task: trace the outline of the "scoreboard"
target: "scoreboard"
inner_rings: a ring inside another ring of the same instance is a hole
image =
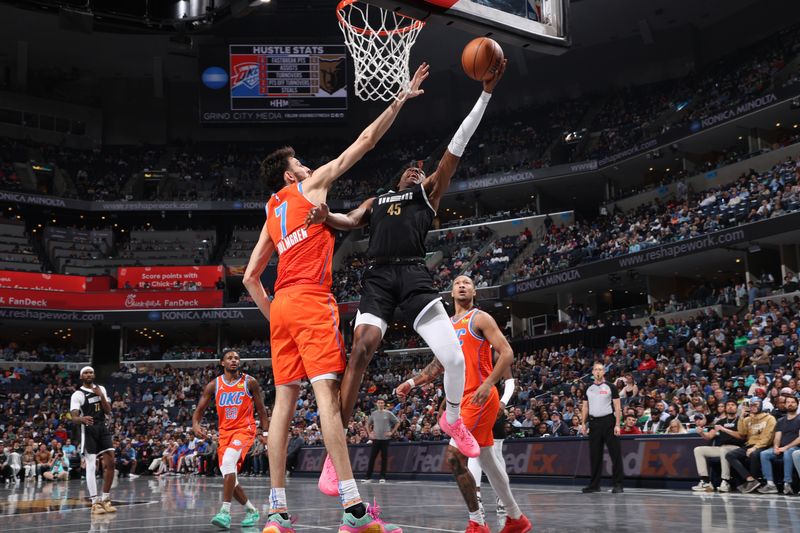
[[[201,52],[200,122],[303,122],[341,120],[346,116],[348,95],[346,50],[344,45],[256,44],[232,44],[227,47],[224,68],[220,63],[222,58],[218,48],[207,53]]]

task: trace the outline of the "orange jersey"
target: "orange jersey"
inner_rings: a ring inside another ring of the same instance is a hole
[[[331,229],[323,224],[315,224],[306,229],[305,224],[307,213],[315,206],[302,193],[302,183],[288,185],[273,195],[266,204],[267,222],[267,229],[279,255],[277,279],[274,288],[275,292],[285,287],[301,284],[317,284],[330,291],[332,283],[332,262],[334,246],[334,235]]]
[[[216,377],[216,388],[215,399],[220,433],[244,430],[255,432],[256,428],[252,396],[247,388],[247,374],[242,374],[241,378],[230,384],[226,383],[223,375]]]
[[[487,340],[477,334],[473,326],[473,318],[482,311],[474,308],[457,321],[452,321],[464,355],[466,365],[464,396],[471,394],[489,377],[493,370],[493,352],[492,347]]]

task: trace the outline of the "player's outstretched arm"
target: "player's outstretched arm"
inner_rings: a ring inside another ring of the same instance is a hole
[[[313,174],[303,182],[305,196],[313,196],[313,192],[319,190],[327,191],[335,180],[346,172],[368,152],[373,149],[394,122],[400,110],[407,101],[424,93],[420,87],[422,83],[429,75],[429,67],[426,63],[422,63],[412,79],[409,89],[400,93],[396,99],[387,107],[385,111],[362,132],[354,143],[349,146],[340,156],[315,170]]]
[[[474,107],[462,123],[448,146],[435,171],[422,182],[433,210],[438,210],[439,202],[448,188],[466,146],[480,123],[493,91],[505,72],[507,60],[504,60],[491,79],[483,81],[483,91]]]
[[[330,213],[328,206],[324,203],[311,209],[306,218],[306,228],[312,224],[319,224],[324,223],[334,229],[342,231],[347,231],[365,226],[369,223],[369,219],[374,200],[374,198],[370,198],[362,203],[360,206],[346,214],[340,213]]]
[[[510,367],[513,361],[513,350],[494,319],[488,314],[484,312],[478,312],[474,318],[474,326],[496,351],[497,356],[492,373],[488,377],[475,392],[472,397],[471,403],[481,405],[487,400],[491,390],[500,379],[505,375],[510,372]]]
[[[250,257],[243,279],[243,283],[251,297],[267,320],[270,320],[270,301],[261,281],[261,276],[275,250],[275,246],[269,235],[266,222],[265,222],[258,241]]]
[[[208,434],[201,424],[203,414],[213,399],[216,383],[213,381],[208,383],[204,389],[200,399],[192,417],[192,430],[196,437],[204,439],[208,438]]]

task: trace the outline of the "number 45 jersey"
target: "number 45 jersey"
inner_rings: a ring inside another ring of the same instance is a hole
[[[274,288],[275,293],[286,287],[302,284],[312,284],[329,291],[332,284],[332,262],[334,246],[334,235],[332,230],[324,224],[314,224],[306,229],[305,225],[307,213],[315,206],[303,195],[302,182],[288,185],[270,197],[266,205],[267,229],[279,255],[277,279]]]
[[[215,396],[220,434],[228,432],[245,431],[255,432],[256,426],[254,417],[253,402],[251,394],[247,387],[247,374],[242,374],[239,379],[232,383],[227,383],[223,375],[216,377],[216,392]]]

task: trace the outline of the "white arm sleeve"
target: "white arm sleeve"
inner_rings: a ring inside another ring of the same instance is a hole
[[[463,121],[448,146],[448,151],[457,157],[461,157],[471,137],[474,133],[483,116],[485,110],[491,97],[491,93],[483,92],[482,93],[472,110]]]
[[[508,405],[509,401],[513,395],[515,388],[515,378],[511,378],[504,381],[504,389],[503,394],[500,400],[504,405]]]
[[[84,394],[80,391],[76,391],[71,395],[70,407],[70,411],[76,410],[80,411],[84,401]]]

